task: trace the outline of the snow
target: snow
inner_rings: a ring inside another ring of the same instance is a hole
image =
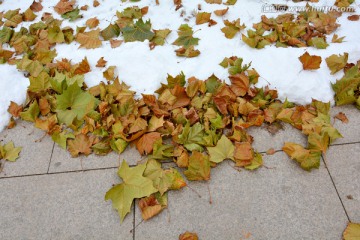
[[[102,73],[107,67],[113,65],[117,67],[119,78],[136,91],[138,97],[142,93],[152,93],[159,87],[161,82],[165,82],[167,74],[176,75],[182,71],[188,77],[194,76],[203,80],[214,74],[224,80],[228,81],[228,74],[226,69],[218,65],[224,57],[235,56],[243,57],[245,63],[252,62],[252,67],[256,69],[261,76],[258,86],[270,85],[270,87],[278,90],[279,98],[283,100],[287,98],[291,101],[301,104],[310,103],[312,98],[333,103],[333,93],[330,83],[342,77],[342,73],[331,75],[324,59],[333,54],[349,53],[349,62],[355,62],[360,59],[360,30],[360,21],[354,22],[346,20],[350,13],[345,13],[337,20],[341,25],[335,32],[339,37],[346,36],[345,40],[342,44],[331,43],[332,34],[326,37],[330,45],[324,50],[311,47],[305,48],[277,48],[272,45],[260,50],[248,47],[241,39],[241,34],[237,34],[233,39],[227,39],[220,30],[224,26],[223,20],[227,19],[232,21],[238,18],[249,28],[255,23],[260,21],[262,6],[267,3],[271,4],[271,1],[259,0],[240,0],[233,6],[229,6],[229,12],[221,18],[212,13],[212,17],[218,24],[209,28],[207,24],[195,25],[194,14],[197,10],[200,2],[203,11],[210,12],[228,7],[225,5],[207,4],[202,0],[183,0],[183,7],[176,11],[172,0],[159,0],[161,5],[156,5],[154,0],[143,0],[134,3],[117,0],[99,0],[100,4],[97,8],[92,7],[92,1],[84,0],[77,0],[77,6],[89,5],[88,11],[81,11],[83,18],[74,22],[64,21],[62,27],[69,26],[74,28],[85,25],[86,20],[96,16],[100,21],[99,28],[104,28],[116,20],[116,11],[120,11],[130,6],[149,7],[149,12],[143,19],[151,19],[152,29],[161,29],[168,28],[173,31],[168,37],[164,46],[157,46],[154,50],[150,50],[148,41],[124,43],[118,48],[112,49],[109,42],[103,42],[102,47],[94,50],[80,49],[78,43],[56,45],[56,49],[58,54],[57,59],[67,58],[79,63],[86,56],[93,70],[84,77],[88,86],[94,86],[103,80]],[[0,65],[1,74],[0,81],[0,89],[2,93],[0,97],[0,130],[6,125],[10,116],[5,112],[11,100],[20,103],[25,100],[25,89],[28,84],[26,79],[12,66]],[[195,48],[201,51],[200,56],[193,58],[183,58],[177,57],[174,51],[178,47],[171,44],[177,37],[177,28],[184,23],[188,23],[195,32],[194,37],[200,38],[199,45]],[[313,55],[320,55],[323,60],[319,69],[312,71],[303,71],[301,63],[297,58],[306,51]],[[33,0],[5,0],[0,7],[0,11],[19,8],[24,12],[30,5]],[[61,17],[53,11],[53,6],[59,1],[55,0],[47,0],[42,3],[44,8],[35,21],[39,21],[43,12],[50,12],[57,18]],[[332,6],[335,0],[320,0],[315,6]],[[101,56],[108,62],[105,68],[94,67]],[[290,1],[278,0],[277,4],[287,4],[293,6],[301,6],[306,3],[296,4]],[[352,5],[356,7],[356,14],[360,14],[359,1]],[[265,14],[269,17],[278,15],[278,13]],[[31,23],[24,23],[20,26],[28,27]],[[184,11],[183,18],[179,15]]]

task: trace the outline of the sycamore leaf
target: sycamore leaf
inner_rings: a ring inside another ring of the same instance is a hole
[[[299,58],[300,62],[302,63],[304,71],[305,70],[310,70],[319,69],[322,60],[320,56],[312,55],[311,55],[307,52],[306,52],[301,56]]]
[[[340,37],[336,34],[334,34],[332,38],[332,43],[342,43],[345,37],[346,36]]]
[[[342,122],[347,124],[349,121],[346,115],[344,114],[346,113],[340,112],[338,114],[334,116],[336,118],[342,121]]]
[[[100,29],[96,29],[88,32],[78,33],[76,37],[76,41],[80,43],[80,48],[93,49],[100,47],[102,44],[101,40],[99,39]]]
[[[223,4],[228,5],[236,5],[234,4],[238,1],[236,0],[227,0],[227,2]]]
[[[210,4],[221,4],[222,2],[222,0],[206,0],[204,1]]]
[[[166,37],[171,33],[171,30],[169,29],[161,29],[159,30],[154,30],[155,35],[151,40],[152,43],[156,45],[164,45]]]
[[[226,38],[232,39],[236,34],[236,33],[245,28],[245,27],[244,23],[242,26],[240,23],[240,18],[238,18],[238,19],[231,22],[228,20],[224,20],[225,28],[224,26],[221,30],[225,35]]]
[[[42,2],[37,2],[34,0],[32,4],[30,5],[30,9],[35,12],[38,12],[42,10],[43,8],[42,4],[40,3]]]
[[[184,233],[179,236],[179,240],[199,240],[198,235],[196,233],[188,232],[188,231]],[[210,0],[205,0],[208,1],[212,1]]]
[[[146,163],[140,164],[135,167],[130,168],[124,159],[118,173],[119,177],[124,181],[120,184],[116,185],[107,192],[105,196],[105,200],[112,200],[113,209],[114,208],[118,211],[121,221],[122,222],[127,214],[130,212],[131,206],[135,198],[140,198],[149,196],[153,193],[158,191],[155,187],[154,189],[152,180],[143,176],[146,167]]]
[[[179,28],[177,32],[178,32],[178,37],[173,43],[173,45],[182,46],[186,48],[190,47],[191,46],[198,45],[199,38],[195,38],[193,37],[193,33],[194,33],[191,27],[186,24],[182,24]]]
[[[153,132],[151,133],[145,134],[137,141],[136,146],[136,147],[141,155],[147,154],[151,153],[153,149],[153,145],[157,139],[161,138],[161,134],[157,132]]]
[[[158,193],[156,193],[149,196],[150,197],[141,198],[138,203],[138,205],[140,209],[142,217],[145,221],[155,216],[160,213],[163,209],[167,207],[167,194],[161,195]]]
[[[215,15],[219,16],[223,16],[224,15],[228,12],[229,8],[228,6],[226,9],[216,10],[214,11]]]
[[[9,161],[14,162],[15,162],[18,157],[19,157],[19,153],[21,152],[22,148],[20,147],[15,147],[13,142],[9,142],[3,146],[0,145],[0,159],[2,158]]]
[[[203,147],[200,145],[203,145],[204,132],[204,128],[202,124],[198,123],[197,123],[190,127],[190,123],[187,123],[184,128],[182,132],[178,137],[178,143],[183,144],[185,148],[189,150],[190,151],[195,151],[193,150],[199,151],[203,151]]]
[[[54,9],[57,13],[61,15],[65,13],[69,12],[73,10],[73,6],[75,3],[75,1],[64,0],[60,0],[54,7]]]
[[[191,181],[195,181],[208,180],[210,179],[210,170],[211,172],[209,157],[197,151],[193,151],[192,154],[189,159],[189,163],[188,168],[184,173],[187,179]]]
[[[207,149],[209,153],[211,162],[219,163],[226,159],[232,159],[233,161],[233,157],[235,148],[232,142],[224,135],[222,135],[222,136],[218,142],[217,143],[216,147],[208,147]]]
[[[95,17],[91,18],[86,21],[86,26],[87,26],[91,29],[97,27],[99,25],[100,21]]]
[[[155,33],[151,31],[151,24],[150,20],[149,20],[145,22],[144,23],[142,19],[140,19],[132,26],[127,26],[121,29],[125,42],[141,41],[145,41],[146,39],[151,40],[155,35]]]
[[[342,69],[346,66],[348,59],[348,53],[345,52],[344,55],[338,55],[334,54],[325,59],[327,60],[326,61],[327,65],[331,71],[331,74],[334,74]]]
[[[185,186],[186,186],[186,184],[180,173],[176,170],[172,168],[168,169],[165,170],[161,168],[161,164],[156,160],[150,159],[152,160],[148,160],[146,169],[145,170],[143,176],[148,178],[152,180],[154,186],[160,193],[162,195],[167,191],[171,189],[176,190],[177,190]]]
[[[32,21],[37,17],[34,13],[29,7],[23,14],[23,17],[24,21],[30,21],[28,22]]]
[[[129,143],[126,141],[120,138],[121,139],[113,140],[111,141],[110,144],[111,147],[115,152],[120,153],[124,152]]]
[[[111,47],[112,48],[116,48],[120,46],[123,42],[123,40],[110,39],[110,42],[109,40]]]
[[[82,15],[78,14],[80,13],[80,9],[78,8],[77,8],[73,10],[65,13],[60,16],[65,19],[69,19],[69,21],[74,21],[79,18],[82,18]]]
[[[287,142],[286,142],[282,149],[290,158],[300,163],[301,167],[305,170],[309,171],[314,168],[319,168],[320,164],[321,152],[319,151],[309,150],[304,148],[300,145],[295,143]]]
[[[116,24],[109,24],[109,26],[104,29],[100,32],[101,35],[105,41],[109,40],[120,35],[120,29],[118,25]]]
[[[354,66],[346,72],[344,77],[336,82],[336,83],[331,85],[335,93],[335,99],[336,105],[342,105],[355,103],[357,99],[355,95],[355,91],[356,91],[360,83],[360,72],[358,67]]]
[[[317,37],[312,37],[314,38],[310,39],[309,44],[311,46],[313,46],[319,49],[326,49],[328,45],[324,39],[325,38]]]
[[[74,119],[81,120],[88,113],[94,109],[96,105],[96,99],[89,93],[84,91],[79,87],[77,83],[75,83],[70,86],[60,95],[56,95],[57,101],[57,105],[56,110],[58,117],[60,123],[64,123],[70,126]]]
[[[360,239],[360,224],[358,223],[348,223],[347,227],[346,228],[343,233],[343,239],[346,240],[356,240]]]
[[[20,116],[23,120],[28,121],[35,122],[35,121],[38,116],[40,112],[40,109],[38,104],[36,100],[34,102],[30,104],[29,108],[25,111],[20,113]]]
[[[21,112],[23,111],[23,109],[22,105],[18,105],[18,104],[12,101],[11,101],[7,111],[14,117],[19,117]]]
[[[186,57],[190,58],[195,57],[199,55],[200,55],[200,51],[195,49],[194,50],[194,46],[191,46],[187,48],[183,47],[179,48],[180,49],[175,50],[177,56]]]
[[[196,24],[198,25],[209,22],[210,21],[211,13],[205,12],[199,12],[196,16]]]
[[[325,154],[330,142],[330,139],[328,134],[326,133],[321,134],[315,133],[311,133],[308,137],[308,147],[311,151],[311,149],[315,150],[320,151]]]
[[[150,132],[155,131],[159,128],[163,127],[164,123],[165,123],[164,118],[164,116],[162,116],[159,118],[157,118],[154,114],[149,121],[148,131]]]
[[[79,157],[77,156],[81,153],[87,156],[88,155],[92,153],[91,147],[93,143],[93,142],[87,135],[83,134],[79,134],[75,136],[75,139],[68,140],[68,149],[72,156],[73,157]]]
[[[66,150],[67,142],[68,139],[73,139],[75,138],[74,134],[66,131],[64,131],[59,133],[57,132],[53,133],[51,137],[52,137],[52,140],[56,143],[62,148],[65,150]]]
[[[97,62],[96,68],[97,67],[101,67],[99,68],[105,67],[105,66],[107,62],[108,61],[104,60],[104,57],[101,57]]]

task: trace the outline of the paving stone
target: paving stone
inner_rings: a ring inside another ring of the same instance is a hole
[[[287,123],[283,125],[284,129],[279,131],[275,134],[270,134],[264,126],[260,127],[252,127],[248,129],[248,133],[255,139],[252,145],[256,151],[262,152],[266,152],[268,149],[273,148],[276,150],[281,150],[285,142],[293,142],[307,146],[307,137],[303,134],[302,134],[300,130],[296,129]]]
[[[82,170],[91,169],[105,168],[118,167],[124,158],[129,165],[134,165],[142,158],[138,151],[133,147],[129,147],[120,155],[113,152],[109,154],[104,156],[100,156],[93,154],[87,156],[81,155],[77,158],[73,158],[68,151],[66,151],[57,145],[55,145],[54,149],[53,158],[52,156],[49,172],[61,172]]]
[[[53,142],[49,136],[44,136],[44,132],[34,127],[31,122],[19,121],[17,126],[12,129],[7,129],[0,133],[0,140],[3,141],[3,144],[13,141],[16,147],[23,147],[19,157],[16,162],[6,162],[3,170],[0,174],[0,178],[5,177],[39,174],[46,173],[48,170],[50,160],[53,147]],[[41,138],[41,142],[37,142],[40,140]]]
[[[334,146],[330,146],[329,150],[326,156],[326,161],[331,175],[351,221],[356,222],[360,222],[360,143],[355,144],[350,144]]]
[[[332,108],[330,112],[332,117],[333,117],[340,112],[346,113],[345,114],[349,120],[350,121],[346,124],[337,119],[333,120],[334,122],[334,127],[338,129],[343,136],[343,138],[335,140],[332,144],[352,143],[356,142],[360,142],[360,132],[359,128],[360,124],[360,110],[358,110],[355,106],[351,105],[348,105],[344,106],[340,106]]]
[[[0,194],[0,210],[1,214],[0,221],[0,239],[28,239],[26,240],[49,239],[55,240],[74,239],[79,240],[84,239],[129,240],[134,238],[131,232],[133,226],[133,214],[129,214],[121,225],[119,217],[116,211],[112,209],[111,202],[104,202],[104,196],[107,190],[115,183],[119,182],[115,169],[108,169],[83,172],[22,177],[0,179],[0,192],[5,194]]]
[[[282,152],[278,152],[273,155],[264,157],[265,164],[273,169],[263,168],[253,172],[245,171],[238,172],[227,162],[220,164],[216,169],[212,169],[212,174],[210,183],[196,182],[191,182],[190,186],[202,196],[200,199],[192,189],[186,187],[179,191],[169,192],[169,208],[154,218],[141,223],[141,214],[137,207],[135,215],[136,221],[135,235],[136,239],[177,239],[178,235],[186,231],[198,232],[200,239],[213,240],[223,239],[230,240],[244,239],[249,233],[253,236],[249,239],[317,239],[340,239],[347,222],[347,217],[328,173],[323,163],[318,171],[307,172],[301,169]],[[212,204],[209,203],[208,187],[210,188],[212,199]]]

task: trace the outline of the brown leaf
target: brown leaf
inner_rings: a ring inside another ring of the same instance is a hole
[[[179,240],[198,240],[198,235],[195,233],[190,232],[186,232],[184,233],[179,236]]]
[[[7,111],[14,117],[19,117],[20,112],[24,111],[23,110],[23,107],[12,101],[11,101]]]
[[[360,15],[352,15],[347,17],[349,21],[358,21],[360,17]]]
[[[51,108],[50,110],[50,105],[47,99],[45,98],[47,97],[43,97],[39,99],[39,106],[41,114],[41,115],[45,116],[46,115],[50,112]]]
[[[30,9],[34,12],[38,12],[42,10],[43,8],[42,4],[40,3],[42,2],[38,2],[34,1],[33,2],[30,6]]]
[[[97,27],[99,23],[99,20],[95,17],[93,18],[91,18],[86,21],[86,25],[91,29]]]
[[[203,12],[199,12],[196,16],[196,24],[199,25],[210,21],[211,13]]]
[[[93,3],[93,7],[95,7],[95,8],[99,6],[101,4],[96,0],[94,0]]]
[[[111,39],[110,42],[111,48],[116,48],[120,46],[123,42],[123,40],[117,40]]]
[[[228,6],[226,9],[216,10],[214,11],[215,15],[219,16],[223,16],[224,15],[228,12],[229,8]]]
[[[249,78],[243,73],[239,74],[238,74],[230,76],[229,77],[232,84],[231,85],[231,89],[235,94],[237,96],[245,96],[249,89]]]
[[[74,10],[73,7],[75,3],[75,0],[70,1],[68,0],[60,0],[54,8],[54,9],[57,13],[61,15],[63,14],[71,11]]]
[[[150,195],[149,197],[141,198],[138,203],[138,205],[140,209],[142,214],[142,218],[145,220],[147,220],[153,217],[161,212],[163,208],[154,195]]]
[[[85,6],[80,7],[80,10],[85,11],[87,11],[89,6],[87,5],[83,5]]]
[[[136,147],[141,155],[148,154],[152,152],[153,150],[153,145],[156,141],[157,140],[161,138],[161,134],[157,132],[152,132],[150,133],[145,134],[137,141],[136,146]]]
[[[346,113],[340,112],[336,115],[335,114],[335,118],[339,119],[340,120],[344,123],[348,123],[349,121],[346,115],[344,114]]]
[[[102,45],[102,41],[99,39],[100,33],[100,29],[96,29],[91,31],[82,33],[78,33],[76,37],[77,42],[81,43],[80,47],[81,49],[81,47],[89,49],[94,49],[99,47]]]
[[[80,62],[78,67],[77,67],[74,72],[75,76],[77,74],[82,75],[91,71],[90,66],[86,57],[81,61],[83,62]]]
[[[320,56],[312,55],[311,55],[307,52],[306,52],[301,56],[299,58],[300,62],[302,63],[304,71],[305,70],[310,70],[319,69],[322,60]]]
[[[76,157],[81,153],[88,155],[92,153],[91,147],[93,143],[93,140],[88,137],[87,135],[83,134],[77,134],[74,140],[68,140],[68,149],[72,156],[72,157]]]
[[[101,57],[97,62],[96,68],[97,67],[101,67],[99,68],[105,67],[105,66],[107,62],[108,61],[104,60],[104,57]]]
[[[269,148],[271,149],[268,149],[266,153],[267,155],[271,155],[275,154],[276,150],[275,152],[274,148]]]

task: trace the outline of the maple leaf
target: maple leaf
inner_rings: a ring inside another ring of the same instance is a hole
[[[74,0],[70,1],[66,0],[60,0],[54,7],[54,9],[57,13],[61,15],[65,13],[69,12],[73,10],[73,6],[75,3],[75,1]]]
[[[15,147],[13,142],[10,142],[2,146],[0,144],[0,159],[4,159],[13,162],[15,162],[18,157],[19,157],[19,153],[21,152],[22,148],[20,147]]]
[[[347,226],[343,233],[343,239],[346,240],[356,240],[360,238],[360,224],[358,223],[353,223],[349,222]]]
[[[193,37],[193,33],[194,33],[191,27],[186,24],[182,24],[179,28],[177,32],[178,33],[178,37],[173,43],[173,45],[182,46],[186,48],[190,47],[191,46],[198,45],[199,38],[195,38]]]
[[[109,26],[102,30],[100,33],[104,40],[110,40],[111,38],[118,37],[120,33],[120,29],[118,25],[116,24],[109,24]]]
[[[354,3],[355,0],[336,0],[334,5],[338,7],[348,7],[353,3]]]
[[[208,180],[210,179],[210,170],[211,172],[209,157],[197,151],[193,151],[192,154],[189,159],[189,163],[188,168],[184,173],[187,179],[191,181],[195,181]]]
[[[299,163],[303,169],[309,171],[313,168],[319,168],[320,164],[321,152],[319,151],[310,150],[306,149],[300,145],[295,143],[287,142],[286,142],[283,147],[282,149],[285,153],[289,155],[291,159],[293,159]]]
[[[338,55],[334,54],[325,59],[328,67],[331,71],[331,74],[334,74],[342,69],[346,66],[348,59],[348,53],[345,52],[344,55]]]
[[[149,119],[149,123],[148,130],[149,132],[156,131],[158,128],[163,127],[164,123],[165,123],[164,118],[164,116],[162,116],[159,118],[155,117],[157,116],[152,116],[150,120]]]
[[[107,192],[105,196],[105,200],[112,200],[113,209],[114,208],[118,211],[121,221],[122,222],[127,214],[129,213],[134,199],[139,198],[146,197],[158,191],[157,189],[153,187],[153,183],[151,179],[142,176],[146,167],[146,163],[137,165],[136,167],[129,167],[125,160],[123,160],[122,164],[118,171],[118,176],[124,181],[120,184],[116,185]]]
[[[310,39],[309,44],[311,46],[313,46],[319,49],[326,49],[328,45],[324,39],[325,38],[317,37],[312,37],[314,38]]]
[[[56,95],[57,103],[56,111],[58,116],[59,122],[67,124],[68,126],[71,125],[75,118],[79,120],[83,119],[85,115],[94,109],[97,103],[95,98],[89,93],[82,90],[76,82],[70,86],[60,95]]]
[[[151,133],[145,134],[140,138],[136,144],[136,146],[140,154],[142,155],[151,153],[153,149],[153,145],[157,139],[161,138],[161,134],[157,132],[153,132]]]
[[[188,232],[188,231],[184,233],[179,236],[179,240],[199,240],[198,235],[196,233]],[[206,0],[207,2],[210,1],[214,1],[212,0]],[[221,4],[221,1],[220,2]]]
[[[196,19],[196,24],[198,25],[209,22],[210,21],[211,13],[205,12],[199,12],[198,14],[197,12]]]
[[[208,147],[207,149],[209,153],[211,162],[219,163],[226,159],[229,159],[234,160],[233,155],[234,157],[234,152],[235,148],[231,141],[224,135],[222,135],[222,136],[215,147]]]
[[[199,55],[200,55],[200,51],[195,49],[194,50],[194,46],[191,46],[187,48],[183,47],[176,50],[175,51],[177,56],[186,57],[190,58],[195,57]]]
[[[127,26],[121,29],[125,42],[141,41],[150,40],[155,36],[155,33],[151,31],[151,24],[150,20],[149,20],[144,23],[142,19],[141,18],[132,26]]]
[[[328,133],[325,133],[327,132],[321,134],[315,133],[311,133],[308,137],[308,148],[311,149],[315,150],[320,151],[324,154],[325,154],[330,142],[330,139]]]
[[[236,34],[236,33],[245,28],[245,27],[244,23],[242,26],[240,23],[240,18],[238,18],[238,19],[231,22],[227,20],[224,20],[225,28],[224,26],[221,30],[225,35],[226,38],[232,39]]]
[[[100,29],[96,29],[88,32],[78,33],[76,37],[76,41],[80,43],[80,48],[92,49],[100,47],[102,44],[101,40],[99,39]]]
[[[138,203],[138,205],[140,209],[142,217],[145,221],[159,214],[163,209],[167,207],[167,194],[161,195],[158,193],[156,193],[149,196],[150,197],[141,198]]]
[[[307,52],[306,52],[301,56],[299,58],[300,62],[302,63],[304,71],[305,70],[310,70],[319,69],[322,60],[320,56],[312,55],[311,55]]]
[[[196,150],[201,152],[203,149],[202,145],[204,144],[203,140],[204,134],[204,128],[201,123],[197,123],[192,126],[191,127],[189,121],[185,126],[182,132],[178,137],[177,142],[184,145],[184,147],[190,151],[192,151]]]
[[[238,1],[236,0],[227,0],[227,2],[223,4],[228,5],[236,5],[234,4]]]
[[[155,35],[154,36],[151,40],[151,41],[155,46],[158,45],[164,45],[166,37],[171,33],[171,30],[169,29],[161,29],[159,30],[154,30]]]

